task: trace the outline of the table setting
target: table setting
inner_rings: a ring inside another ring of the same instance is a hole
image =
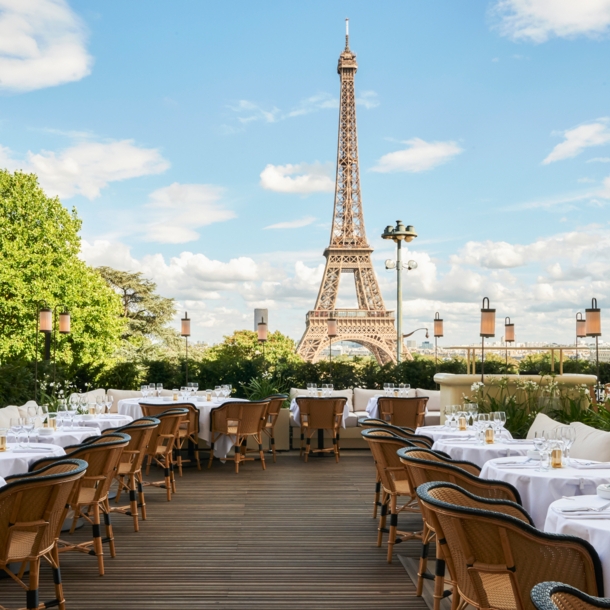
[[[429,426],[421,426],[416,429],[416,434],[427,436],[435,442],[443,440],[452,444],[470,444],[476,446],[491,446],[500,441],[510,444],[514,442],[511,433],[505,429],[506,419],[505,412],[479,413],[475,405],[470,405],[463,409],[458,405],[445,407],[445,423],[441,425]]]
[[[26,473],[33,462],[45,457],[52,457],[65,455],[64,449],[60,446],[48,443],[37,443],[30,446],[22,446],[17,443],[8,442],[4,443],[5,449],[0,450],[0,477],[4,478],[16,474]]]
[[[501,457],[506,457],[527,456],[534,448],[533,442],[526,440],[511,439],[504,436],[498,439],[492,444],[478,443],[474,437],[469,436],[465,438],[448,437],[442,438],[434,442],[432,449],[436,451],[441,451],[449,455],[452,459],[471,462],[482,468],[487,461]]]
[[[300,427],[300,409],[296,400],[296,398],[302,397],[315,398],[329,398],[333,396],[334,389],[333,384],[321,384],[307,383],[307,395],[300,395],[292,399],[290,405],[290,410],[293,419],[296,425]],[[346,428],[346,420],[350,413],[349,404],[346,401],[342,416],[341,428]],[[338,395],[337,398],[341,398]]]
[[[379,414],[378,399],[381,397],[409,398],[414,396],[410,389],[410,384],[406,384],[402,383],[397,385],[393,383],[384,383],[384,392],[374,396],[369,399],[365,410],[370,418],[379,419]]]
[[[173,390],[170,396],[154,396],[150,387],[142,391],[143,395],[141,398],[131,398],[120,400],[118,404],[118,415],[122,415],[137,419],[143,416],[140,403],[156,405],[167,405],[167,409],[171,409],[175,404],[183,403],[191,404],[199,410],[199,437],[209,443],[211,442],[211,412],[228,402],[250,402],[244,399],[230,397],[233,388],[229,385],[216,386],[214,390],[206,390],[204,395],[195,395],[197,384],[185,386],[179,390]],[[215,442],[215,456],[224,459],[233,446],[234,442],[230,437],[224,435]],[[153,393],[157,393],[156,387]]]

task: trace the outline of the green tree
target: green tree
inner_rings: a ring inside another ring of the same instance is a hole
[[[72,322],[71,332],[67,335],[57,335],[57,361],[72,370],[92,366],[99,367],[109,360],[118,344],[122,330],[120,302],[116,294],[110,290],[100,275],[79,258],[81,222],[75,211],[69,212],[57,198],[47,197],[33,174],[0,170],[0,362],[35,359],[36,320],[38,304],[45,303],[50,307],[64,306],[70,311]]]

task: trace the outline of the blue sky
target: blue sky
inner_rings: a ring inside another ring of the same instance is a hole
[[[446,321],[446,344],[475,342],[481,297],[488,295],[500,318],[513,317],[518,341],[573,341],[575,313],[596,297],[603,308],[610,293],[610,236],[607,204],[610,199],[609,0],[544,0],[332,2],[117,2],[110,0],[0,0],[0,164],[37,172],[48,194],[58,194],[67,207],[75,206],[83,221],[83,257],[92,264],[142,271],[193,317],[194,339],[214,342],[238,328],[251,328],[253,307],[270,308],[270,326],[298,339],[303,332],[306,311],[314,306],[330,232],[338,120],[336,63],[344,42],[344,17],[350,17],[350,46],[357,54],[358,119],[362,191],[366,228],[388,309],[395,309],[394,276],[382,268],[393,249],[379,238],[384,226],[399,218],[415,226],[419,234],[408,255],[420,264],[405,281],[405,330],[430,323],[437,310]],[[346,275],[340,305],[355,306],[354,292]]]

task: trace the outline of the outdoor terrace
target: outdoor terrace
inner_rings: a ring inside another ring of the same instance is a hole
[[[265,472],[258,462],[248,462],[235,476],[232,460],[223,465],[216,461],[211,469],[185,468],[183,477],[177,479],[178,493],[167,503],[163,489],[146,488],[148,519],[141,523],[140,533],[134,533],[131,518],[113,514],[117,556],[113,560],[106,554],[106,576],[98,576],[96,558],[70,552],[60,557],[67,609],[76,610],[115,610],[152,608],[193,609],[215,608],[284,609],[369,609],[373,608],[425,610],[424,600],[415,596],[415,589],[400,562],[386,563],[386,547],[375,547],[378,521],[371,518],[375,469],[369,451],[343,451],[339,464],[331,458],[312,458],[305,464],[296,452],[280,453],[275,464],[269,458]],[[9,607],[22,607],[24,594],[14,583],[0,579],[0,603]],[[48,566],[41,567],[41,599],[50,599],[52,578]],[[419,541],[401,543],[396,553],[419,556]],[[414,530],[421,526],[419,515],[401,518],[402,523],[412,522]],[[77,540],[90,538],[90,526],[74,533]],[[149,479],[159,479],[159,473],[152,470]]]

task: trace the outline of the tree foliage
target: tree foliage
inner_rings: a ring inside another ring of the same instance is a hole
[[[73,370],[92,365],[100,366],[108,361],[118,344],[122,330],[119,299],[98,273],[79,258],[80,248],[79,232],[81,225],[75,211],[69,212],[57,198],[47,197],[33,174],[0,170],[0,362],[20,360],[31,361],[35,359],[37,309],[43,303],[52,308],[66,307],[70,311],[72,322],[71,332],[67,335],[57,335],[56,360]]]

